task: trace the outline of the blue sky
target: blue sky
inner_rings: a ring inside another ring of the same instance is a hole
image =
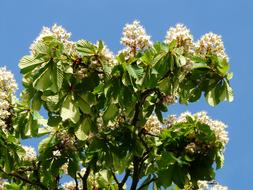
[[[232,81],[232,85],[234,89],[235,99],[233,103],[222,103],[214,108],[210,107],[202,100],[197,103],[187,106],[177,105],[170,108],[168,113],[179,113],[186,110],[194,112],[202,110],[207,110],[212,117],[223,121],[229,125],[230,142],[226,150],[225,165],[217,174],[218,180],[223,184],[229,186],[231,190],[246,190],[251,188],[252,184],[252,176],[253,165],[251,160],[253,159],[252,136],[253,130],[251,126],[253,115],[251,109],[252,103],[251,99],[253,78],[252,72],[253,68],[252,60],[253,26],[253,10],[252,12],[253,2],[250,0],[214,0],[210,1],[198,0],[156,0],[154,1],[148,0],[45,0],[41,1],[29,0],[22,1],[18,0],[0,0],[0,56],[1,54],[0,67],[5,65],[15,74],[21,90],[21,76],[19,73],[18,62],[21,57],[29,52],[29,47],[31,43],[37,36],[43,26],[50,26],[56,23],[62,25],[68,30],[72,32],[72,40],[77,40],[83,38],[95,42],[102,38],[115,53],[121,49],[120,40],[122,29],[125,23],[138,19],[145,27],[147,31],[152,37],[153,41],[163,40],[169,26],[173,26],[177,23],[183,23],[190,28],[196,40],[204,33],[211,31],[222,35],[227,52],[230,57],[231,69],[234,73],[234,77]]]

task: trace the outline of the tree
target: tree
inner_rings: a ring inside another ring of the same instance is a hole
[[[132,190],[169,188],[174,189],[206,189],[209,183],[212,189],[228,189],[215,183],[215,170],[221,168],[224,162],[223,153],[228,140],[226,125],[219,121],[210,119],[205,112],[201,112],[193,114],[186,112],[177,117],[173,115],[165,119],[163,114],[169,106],[175,103],[186,104],[198,101],[203,93],[208,104],[215,106],[221,101],[233,101],[233,94],[229,81],[232,77],[221,37],[212,33],[208,33],[201,37],[199,41],[194,43],[189,30],[183,25],[179,24],[169,29],[164,42],[152,43],[145,30],[137,20],[125,26],[121,42],[125,47],[117,56],[113,55],[101,40],[94,44],[86,40],[70,41],[70,33],[60,26],[55,25],[51,28],[44,27],[41,33],[31,46],[31,52],[20,60],[19,66],[23,77],[23,90],[19,99],[15,98],[14,94],[17,87],[13,75],[4,68],[0,68],[0,145],[0,173],[1,181],[0,189],[23,190],[93,189]],[[33,138],[43,136],[38,146],[38,153],[31,147],[21,145],[21,139]],[[62,185],[60,179],[66,175],[72,177],[74,181]]]

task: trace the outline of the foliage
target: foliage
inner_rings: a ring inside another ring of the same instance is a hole
[[[224,124],[212,120],[203,113],[192,114],[186,113],[177,118],[172,116],[164,120],[163,114],[172,103],[186,104],[197,102],[203,94],[208,104],[214,106],[223,101],[233,101],[233,94],[229,81],[232,77],[229,68],[228,58],[224,54],[222,41],[218,41],[219,49],[210,45],[213,36],[201,39],[197,44],[204,44],[208,45],[195,45],[184,26],[176,26],[180,29],[169,30],[165,42],[157,42],[152,44],[143,27],[136,20],[133,25],[127,25],[124,30],[122,42],[127,47],[116,56],[111,53],[102,41],[94,44],[86,40],[81,40],[74,42],[69,40],[70,35],[63,28],[56,25],[51,28],[44,28],[42,32],[31,47],[31,54],[23,57],[20,61],[19,65],[23,78],[23,84],[24,88],[18,101],[12,103],[9,117],[3,121],[10,121],[7,126],[0,128],[0,175],[5,183],[4,189],[26,190],[41,189],[45,190],[68,189],[143,189],[147,189],[151,185],[153,189],[169,188],[182,189],[199,189],[198,180],[211,181],[215,179],[215,169],[221,168],[223,164],[223,152],[228,139]],[[41,136],[45,138],[39,143],[37,155],[33,154],[31,148],[21,148],[20,139],[32,138]],[[72,177],[74,181],[62,185],[59,180],[65,175]],[[131,184],[127,188],[126,181],[131,177]],[[47,117],[43,118],[41,113],[47,113]],[[210,40],[205,44],[203,40]]]

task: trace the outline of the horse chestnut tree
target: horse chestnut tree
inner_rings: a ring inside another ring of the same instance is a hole
[[[198,41],[194,42],[190,30],[180,23],[168,30],[164,41],[153,43],[138,20],[124,27],[121,42],[125,48],[115,56],[101,40],[94,44],[82,39],[76,42],[70,40],[71,35],[63,27],[55,25],[50,28],[44,27],[38,37],[30,47],[30,54],[23,57],[20,61],[19,65],[23,78],[23,91],[17,99],[14,94],[17,87],[14,77],[5,67],[0,68],[0,189],[15,190],[97,190],[101,189],[115,190],[176,189],[195,190],[200,189],[227,190],[215,181],[215,170],[222,167],[224,160],[223,156],[225,147],[228,142],[228,136],[225,123],[212,119],[204,112],[192,113],[186,112],[178,116],[171,115],[164,119],[164,114],[169,106],[176,103],[187,104],[198,101],[203,95],[210,106],[217,106],[221,101],[233,101],[233,93],[229,82],[232,77],[229,67],[229,60],[224,48],[221,36],[211,33],[204,34]],[[23,146],[21,139],[41,137],[37,152],[31,147]],[[63,184],[61,178],[67,175],[74,180]]]

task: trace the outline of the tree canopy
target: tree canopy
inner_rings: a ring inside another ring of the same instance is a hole
[[[233,93],[229,82],[233,75],[229,69],[229,61],[220,35],[209,33],[202,36],[198,41],[194,42],[190,30],[180,23],[168,29],[164,42],[152,42],[150,37],[137,20],[124,27],[121,42],[125,47],[116,56],[109,50],[103,41],[99,41],[95,44],[84,39],[74,42],[70,40],[71,34],[62,27],[55,25],[50,28],[44,27],[38,37],[30,47],[30,54],[23,57],[19,63],[20,70],[23,76],[23,90],[19,97],[15,98],[16,83],[12,74],[5,67],[0,69],[0,189],[15,190],[63,190],[97,190],[102,189],[119,190],[128,189],[132,190],[159,189],[181,189],[190,190],[205,189],[209,187],[213,190],[227,190],[215,181],[215,171],[223,166],[224,160],[224,150],[228,141],[227,126],[220,121],[211,119],[206,112],[191,113],[185,112],[178,116],[171,115],[166,118],[164,116],[169,106],[176,103],[185,104],[197,102],[203,95],[210,106],[215,106],[221,102],[233,100]],[[38,153],[31,147],[23,146],[20,140],[37,137],[43,137],[38,146]],[[65,176],[70,176],[74,180],[64,184],[60,179]]]

